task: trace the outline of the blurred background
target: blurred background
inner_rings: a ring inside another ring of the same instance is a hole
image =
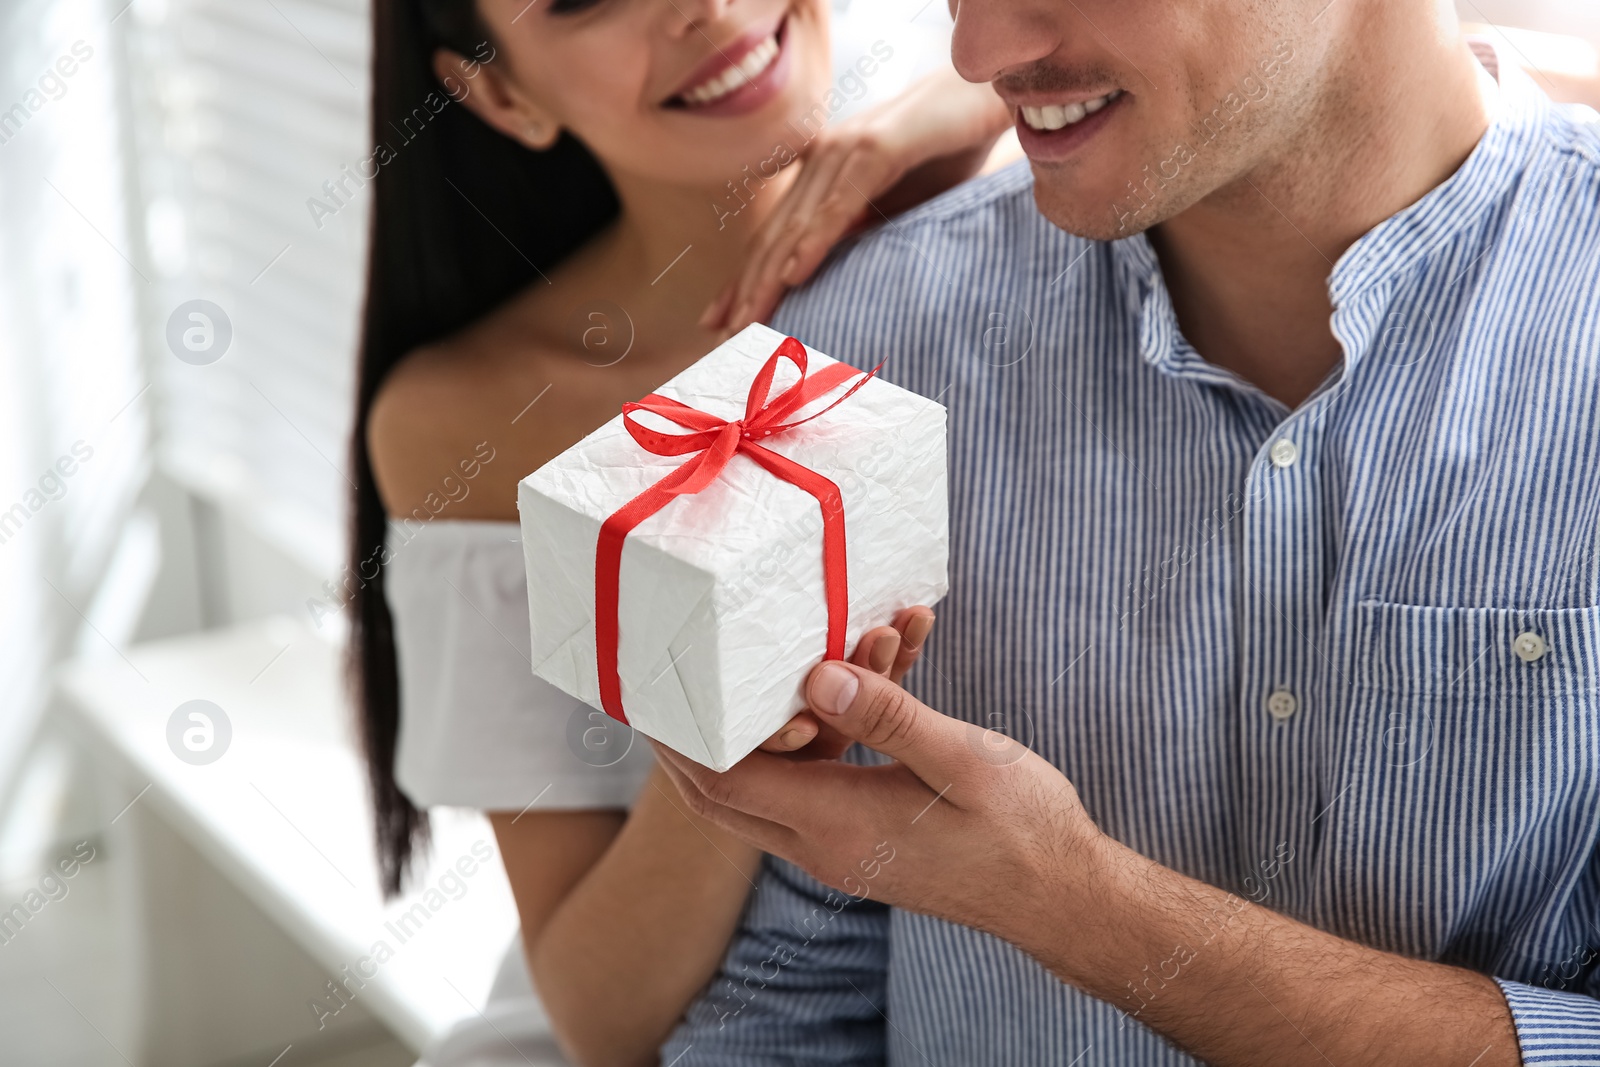
[[[472,812],[438,812],[431,861],[405,898],[384,906],[377,888],[363,779],[339,675],[346,446],[368,196],[356,171],[367,155],[367,0],[9,0],[0,11],[0,690],[0,1063],[316,1066],[406,1064],[455,1023],[479,1015],[516,917],[487,822]],[[1459,0],[1461,15],[1560,98],[1600,107],[1600,5],[1590,0]],[[949,23],[943,0],[837,0],[836,49],[850,55],[885,37],[906,61],[875,79],[861,107],[892,94],[945,54]],[[448,876],[463,857],[484,858],[471,877]]]

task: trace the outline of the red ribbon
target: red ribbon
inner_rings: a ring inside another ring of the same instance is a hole
[[[695,494],[713,483],[736,453],[742,453],[779,478],[806,491],[819,501],[823,518],[823,564],[828,618],[825,659],[842,659],[848,612],[845,529],[842,496],[833,481],[756,443],[814,419],[845,400],[877,372],[861,372],[842,363],[832,363],[807,377],[807,351],[796,338],[787,337],[761,367],[749,390],[744,418],[727,421],[656,393],[623,405],[623,422],[633,439],[648,451],[662,456],[693,455],[690,459],[611,514],[601,526],[597,544],[595,586],[597,659],[601,702],[607,714],[625,724],[618,666],[621,551],[628,533],[677,497]],[[861,378],[831,403],[806,417],[787,421],[795,412],[857,375]],[[652,412],[692,432],[675,434],[649,429],[630,418],[635,411]],[[774,398],[770,392],[780,360],[788,360],[798,369],[801,379]]]

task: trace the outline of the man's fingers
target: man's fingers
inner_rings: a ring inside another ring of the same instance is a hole
[[[920,657],[921,648],[932,628],[934,615],[926,606],[916,606],[897,612],[891,626],[877,627],[863,634],[850,658],[850,662],[885,676],[898,684]]]
[[[652,741],[658,757],[658,761],[677,790],[682,804],[697,816],[722,827],[754,846],[768,852],[786,856],[792,856],[798,837],[792,829],[713,801],[704,794],[676,763],[666,757],[670,750]]]
[[[781,728],[758,747],[761,751],[777,754],[787,754],[806,759],[836,759],[852,742],[831,729],[824,729],[812,713],[803,711],[794,716]],[[851,661],[880,674],[888,674],[897,662],[902,641],[901,631],[893,626],[875,627],[861,636]]]
[[[901,633],[895,626],[876,627],[862,635],[850,660],[857,665],[885,675],[892,667],[902,643]]]
[[[802,749],[816,738],[819,732],[818,721],[808,712],[801,712],[790,719],[788,723],[758,747],[763,751],[774,753],[787,753]]]
[[[931,608],[920,604],[903,610],[897,613],[892,623],[893,628],[902,635],[902,646],[911,651],[920,651],[921,646],[931,632],[935,617]]]
[[[888,678],[852,664],[828,660],[810,672],[806,689],[808,701],[821,722],[850,738],[903,763],[934,789],[941,789],[965,772],[972,762],[972,753],[965,740],[971,725],[949,718],[920,703]]]
[[[901,636],[894,662],[888,673],[890,680],[899,684],[904,676],[921,658],[923,646],[933,628],[934,616],[931,610],[924,606],[915,606],[898,613],[893,626]]]
[[[789,757],[795,760],[838,760],[855,742],[830,727],[820,725],[817,737],[807,746]]]
[[[716,772],[665,746],[652,742],[659,763],[670,772],[676,772],[675,781],[696,811],[710,817],[713,809],[732,808],[763,820],[787,827],[802,827],[813,817],[811,792],[816,779],[805,776],[812,773],[827,773],[821,769],[840,765],[798,760],[758,750],[750,753],[726,772]]]

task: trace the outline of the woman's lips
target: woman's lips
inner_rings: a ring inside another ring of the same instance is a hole
[[[786,18],[773,28],[750,30],[696,71],[680,92],[668,101],[665,106],[699,116],[722,117],[746,114],[761,107],[780,92],[787,83],[791,64]]]

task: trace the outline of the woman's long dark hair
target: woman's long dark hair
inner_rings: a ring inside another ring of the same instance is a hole
[[[367,418],[374,397],[392,367],[411,350],[459,330],[546,272],[616,216],[616,197],[598,164],[581,144],[567,136],[546,152],[532,152],[482,123],[455,99],[476,89],[471,66],[447,92],[434,75],[433,54],[444,46],[471,60],[493,60],[495,47],[471,0],[378,0],[374,5],[373,156],[363,176],[375,170],[367,281],[349,467],[353,483],[348,572],[343,576],[352,631],[346,667],[368,764],[382,885],[389,896],[400,891],[414,850],[427,842],[428,821],[394,781],[399,685],[391,618],[385,598],[382,564],[387,517],[377,491],[366,445]]]

